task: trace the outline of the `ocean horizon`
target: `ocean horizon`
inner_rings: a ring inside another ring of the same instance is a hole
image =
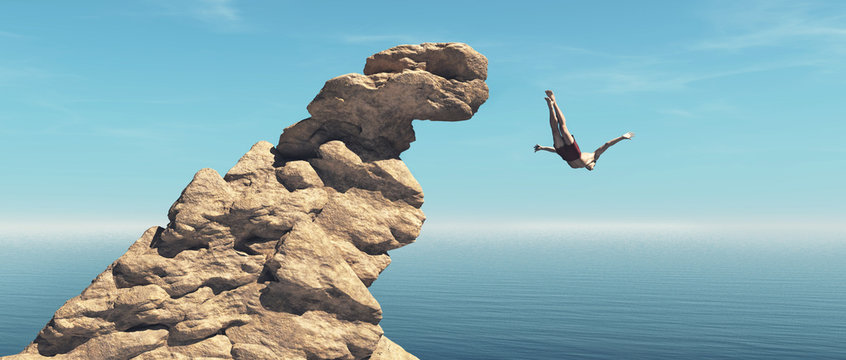
[[[841,230],[809,231],[774,229],[683,229],[624,226],[609,228],[551,228],[486,230],[457,227],[426,228],[415,243],[390,252],[392,263],[370,288],[385,313],[381,325],[389,338],[422,359],[846,359],[846,263],[846,238]],[[135,233],[123,231],[95,234],[2,235],[0,242],[6,250],[0,260],[0,356],[18,353],[33,339],[61,304],[80,293],[96,275],[123,253],[144,229]]]

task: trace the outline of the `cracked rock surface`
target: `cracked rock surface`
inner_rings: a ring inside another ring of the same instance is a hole
[[[424,222],[422,189],[398,155],[414,140],[413,119],[452,121],[469,119],[487,98],[485,57],[460,42],[399,46],[368,57],[363,74],[349,74],[330,79],[308,107],[311,117],[286,128],[275,147],[267,141],[257,142],[222,178],[214,169],[200,169],[170,209],[167,227],[151,227],[79,295],[67,301],[23,352],[3,359],[346,359],[405,360],[418,359],[384,336],[379,324],[383,311],[367,288],[390,263],[389,251],[414,242]]]

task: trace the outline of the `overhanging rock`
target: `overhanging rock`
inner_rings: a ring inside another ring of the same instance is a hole
[[[381,308],[367,288],[390,263],[388,251],[411,243],[418,236],[424,220],[422,190],[398,155],[414,141],[413,119],[453,121],[469,119],[487,98],[486,58],[463,43],[428,43],[398,46],[369,57],[363,74],[348,74],[329,80],[307,108],[312,116],[285,129],[276,147],[265,141],[255,144],[223,178],[213,169],[200,169],[170,209],[167,228],[152,227],[78,296],[67,301],[24,352],[6,359],[181,359],[200,358],[239,359],[417,359],[383,336]]]

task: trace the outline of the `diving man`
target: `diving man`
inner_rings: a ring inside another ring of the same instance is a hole
[[[546,95],[545,99],[549,107],[550,119],[550,124],[553,136],[553,147],[534,145],[534,152],[542,150],[559,154],[568,164],[572,168],[585,168],[588,170],[593,170],[598,159],[608,148],[625,139],[630,139],[635,135],[631,131],[620,136],[605,143],[592,153],[581,151],[573,136],[568,130],[565,123],[565,119],[559,107],[551,90],[546,90]]]

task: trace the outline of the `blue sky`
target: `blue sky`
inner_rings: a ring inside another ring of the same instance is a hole
[[[362,70],[366,56],[401,43],[464,41],[488,57],[491,97],[472,120],[460,123],[416,122],[417,140],[403,156],[426,193],[427,226],[484,224],[542,226],[578,223],[641,224],[738,224],[822,226],[839,227],[846,214],[846,146],[842,140],[846,130],[846,2],[746,1],[466,2],[462,1],[396,2],[253,2],[229,0],[140,1],[0,2],[0,151],[2,158],[0,229],[134,228],[166,224],[166,211],[197,170],[208,166],[224,174],[256,140],[275,142],[283,128],[308,116],[305,107],[329,78]],[[629,130],[638,134],[634,140],[617,145],[604,154],[595,171],[573,170],[553,154],[531,152],[534,143],[551,144],[543,89],[555,90],[571,129],[585,151]]]

